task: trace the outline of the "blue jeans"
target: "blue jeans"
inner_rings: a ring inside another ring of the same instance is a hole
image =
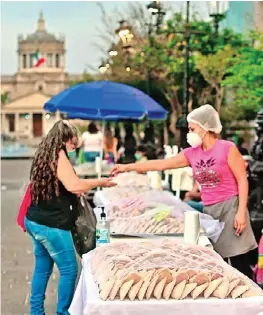
[[[45,315],[44,307],[45,293],[48,282],[55,262],[60,273],[60,277],[58,287],[58,292],[57,315],[69,315],[68,309],[71,303],[74,294],[75,284],[77,278],[78,268],[71,231],[61,230],[63,229],[52,228],[36,223],[25,218],[25,225],[27,233],[31,236],[34,248],[35,264],[35,268],[32,281],[30,302],[31,306],[30,315]]]
[[[189,200],[185,202],[194,209],[200,212],[203,212],[203,203],[201,201]]]
[[[98,157],[100,156],[100,152],[87,152],[86,150],[85,154],[85,158],[86,162],[95,162],[97,156]]]

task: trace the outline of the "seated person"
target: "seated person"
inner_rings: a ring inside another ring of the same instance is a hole
[[[192,191],[190,191],[185,194],[184,201],[185,202],[190,206],[196,210],[200,212],[203,212],[203,204],[201,200],[200,185],[195,181]]]
[[[112,163],[117,162],[118,158],[118,154],[117,149],[118,142],[117,138],[113,136],[112,131],[109,129],[108,128],[105,132],[104,141],[104,159],[105,159]]]

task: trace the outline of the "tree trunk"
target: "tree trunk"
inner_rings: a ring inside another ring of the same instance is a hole
[[[222,87],[219,85],[217,85],[216,88],[216,102],[215,106],[218,113],[220,114],[222,102],[223,102],[224,92],[224,87]]]
[[[168,121],[164,120],[164,145],[169,145],[169,134],[167,126],[167,122]]]

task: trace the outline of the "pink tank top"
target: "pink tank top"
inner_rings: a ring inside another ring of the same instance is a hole
[[[192,167],[195,180],[201,185],[201,198],[205,206],[215,204],[226,200],[238,195],[238,188],[236,180],[230,168],[229,168],[227,160],[230,147],[234,145],[232,142],[223,140],[217,140],[215,144],[211,149],[204,151],[201,146],[194,148],[188,148],[184,150],[184,154],[189,163]]]

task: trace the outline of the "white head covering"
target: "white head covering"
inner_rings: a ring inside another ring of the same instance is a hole
[[[187,119],[188,123],[192,122],[193,123],[197,124],[206,131],[210,131],[215,133],[219,135],[222,130],[222,126],[221,124],[219,115],[217,111],[211,105],[207,104],[202,106],[201,106],[188,114]]]

